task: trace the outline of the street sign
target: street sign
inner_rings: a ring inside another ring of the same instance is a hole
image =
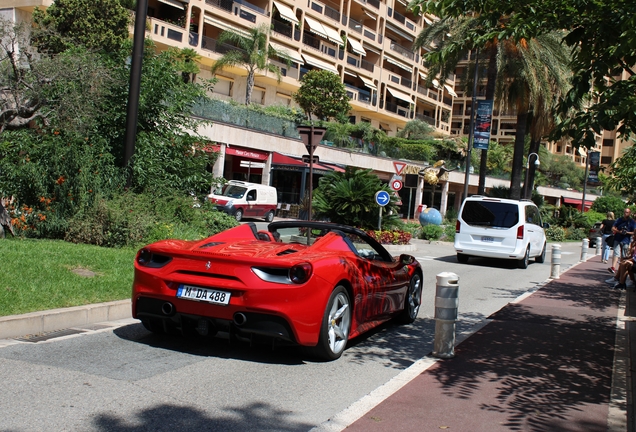
[[[400,180],[396,179],[391,182],[391,188],[396,191],[399,191],[403,186],[402,182]]]
[[[377,204],[383,207],[387,205],[390,201],[390,197],[388,192],[382,190],[375,193],[375,200]]]
[[[241,160],[240,165],[241,167],[256,168],[263,168],[265,167],[265,163],[260,162],[242,161]]]
[[[305,163],[310,163],[310,156],[308,155],[303,155],[302,157],[302,161]],[[318,155],[314,155],[313,158],[313,162],[314,164],[319,162],[319,157]]]
[[[400,175],[402,171],[403,171],[407,164],[403,162],[399,162],[395,161],[393,163],[396,173],[396,174]]]

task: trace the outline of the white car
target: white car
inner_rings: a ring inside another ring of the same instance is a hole
[[[536,262],[544,263],[546,255],[546,239],[543,225],[538,207],[531,200],[517,200],[493,198],[482,196],[473,196],[468,198],[463,202],[458,217],[454,245],[459,263],[467,263],[470,256],[514,260],[518,260],[519,267],[524,269],[528,267],[530,259],[534,258]]]

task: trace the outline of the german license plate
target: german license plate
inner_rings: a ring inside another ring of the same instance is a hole
[[[482,236],[482,239],[481,237],[482,242],[494,242],[494,238],[489,236]]]
[[[200,301],[218,304],[228,305],[231,297],[231,293],[217,290],[192,286],[186,285],[180,285],[176,293],[177,298],[196,301]]]

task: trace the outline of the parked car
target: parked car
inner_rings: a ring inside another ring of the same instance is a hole
[[[588,233],[589,245],[590,248],[595,248],[598,241],[599,242],[600,242],[602,238],[602,234],[601,229],[602,222],[596,222],[593,226],[589,231]]]
[[[516,200],[493,198],[482,196],[473,196],[466,199],[461,206],[456,225],[456,232],[454,245],[459,263],[467,263],[470,257],[481,257],[511,260],[517,260],[520,268],[528,268],[530,258],[534,258],[536,262],[544,263],[546,255],[546,239],[544,229],[548,226],[542,223],[539,209],[531,200]]]
[[[416,319],[421,303],[423,274],[421,267],[414,257],[404,254],[396,259],[380,244],[363,231],[349,226],[321,222],[299,221],[278,221],[269,224],[267,230],[258,231],[254,222],[246,223],[199,241],[164,240],[142,248],[136,255],[132,299],[132,313],[148,330],[158,333],[169,332],[198,334],[202,336],[225,335],[229,337],[253,341],[273,339],[275,343],[291,343],[307,347],[317,356],[330,360],[339,358],[349,340],[393,318],[403,323],[411,323]]]
[[[217,209],[235,217],[238,222],[244,217],[250,217],[263,218],[268,222],[272,222],[277,208],[277,191],[275,187],[254,183],[232,180],[223,187],[221,192],[217,194],[213,193],[209,194],[207,198],[211,203],[216,204]]]

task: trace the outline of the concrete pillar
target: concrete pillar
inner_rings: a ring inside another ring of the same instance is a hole
[[[442,183],[442,186],[440,208],[439,210],[443,218],[445,216],[447,209],[448,203],[448,199],[449,183],[450,182],[446,181]]]
[[[223,177],[224,173],[225,160],[225,156],[226,144],[220,144],[219,155],[213,167],[213,174],[214,178]],[[211,194],[217,186],[214,183],[211,187]]]
[[[266,185],[271,185],[271,168],[273,153],[270,152],[266,161],[265,160],[265,165],[262,171],[262,179],[261,184]]]

